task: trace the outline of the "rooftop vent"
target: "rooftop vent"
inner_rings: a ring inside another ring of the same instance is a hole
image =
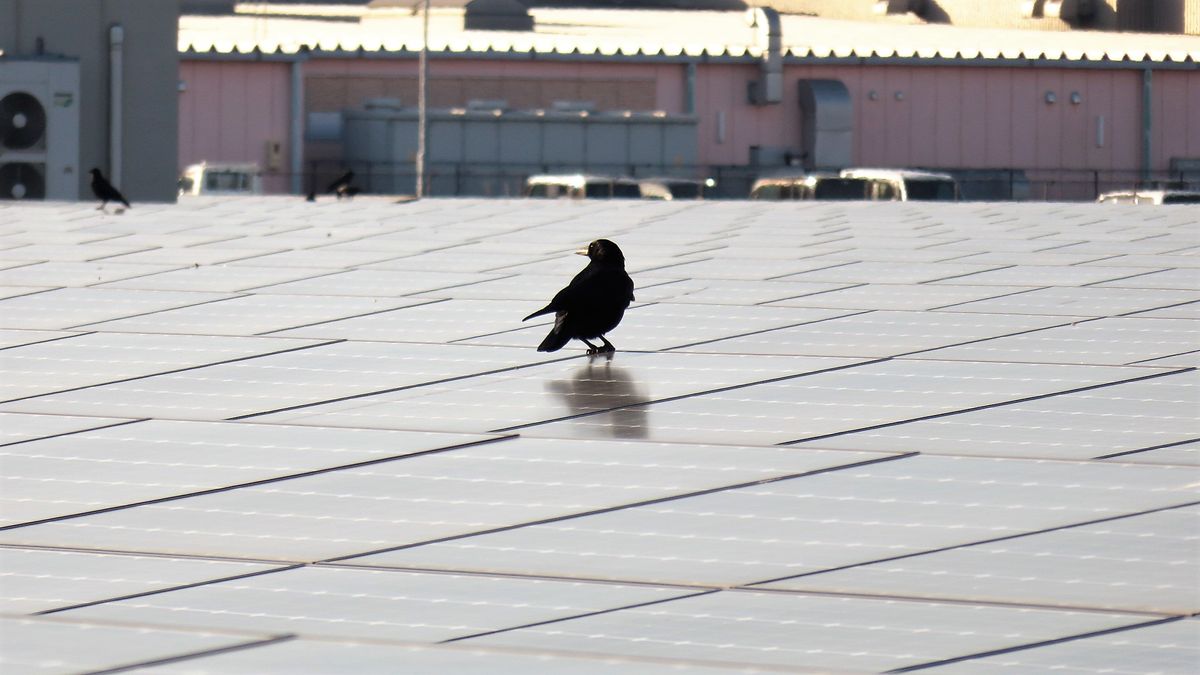
[[[517,0],[473,0],[466,5],[464,16],[464,29],[469,30],[522,31],[533,31],[534,22],[525,5]]]

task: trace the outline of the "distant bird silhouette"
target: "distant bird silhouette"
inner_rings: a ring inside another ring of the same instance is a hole
[[[605,239],[594,240],[585,250],[575,252],[589,257],[590,263],[573,278],[569,285],[557,293],[548,305],[524,318],[525,320],[553,312],[555,316],[554,326],[538,347],[538,351],[551,352],[559,350],[572,339],[579,339],[587,345],[589,355],[615,352],[615,347],[603,336],[619,324],[625,310],[634,299],[634,284],[624,269],[625,259],[617,244]],[[597,347],[587,340],[599,337],[604,347]]]
[[[358,192],[358,188],[353,188],[351,184],[355,176],[354,171],[348,169],[345,173],[329,185],[326,192],[336,194],[339,200],[344,196],[352,196]]]
[[[102,202],[98,209],[105,210],[106,206],[109,201],[116,201],[121,203],[127,208],[131,208],[130,204],[125,198],[102,174],[99,168],[92,168],[90,171],[91,177],[91,188],[96,198],[100,199]]]

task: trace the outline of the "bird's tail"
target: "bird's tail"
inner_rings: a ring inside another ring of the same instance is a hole
[[[556,330],[552,330],[541,343],[538,347],[538,352],[553,352],[559,350],[569,342],[571,338],[564,333]]]

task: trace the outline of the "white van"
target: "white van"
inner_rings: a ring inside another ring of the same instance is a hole
[[[957,181],[950,175],[945,173],[899,169],[851,168],[840,171],[840,176],[844,178],[857,178],[869,181],[869,199],[877,201],[957,201],[959,193]]]
[[[587,174],[538,174],[526,178],[524,196],[532,198],[561,198],[638,199],[643,196],[638,181],[628,177]]]
[[[260,169],[256,163],[212,163],[202,162],[187,167],[179,180],[179,195],[253,195],[262,194]]]

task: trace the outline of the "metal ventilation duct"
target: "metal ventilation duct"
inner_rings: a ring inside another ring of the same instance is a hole
[[[764,48],[760,63],[760,79],[752,85],[750,97],[752,104],[761,105],[781,102],[783,93],[782,29],[778,12],[771,8],[759,7],[747,10],[747,19],[752,27],[756,29],[756,43]]]
[[[853,108],[848,88],[839,80],[799,80],[799,101],[802,114],[802,139],[804,164],[807,169],[840,169],[852,164],[853,134]]]

